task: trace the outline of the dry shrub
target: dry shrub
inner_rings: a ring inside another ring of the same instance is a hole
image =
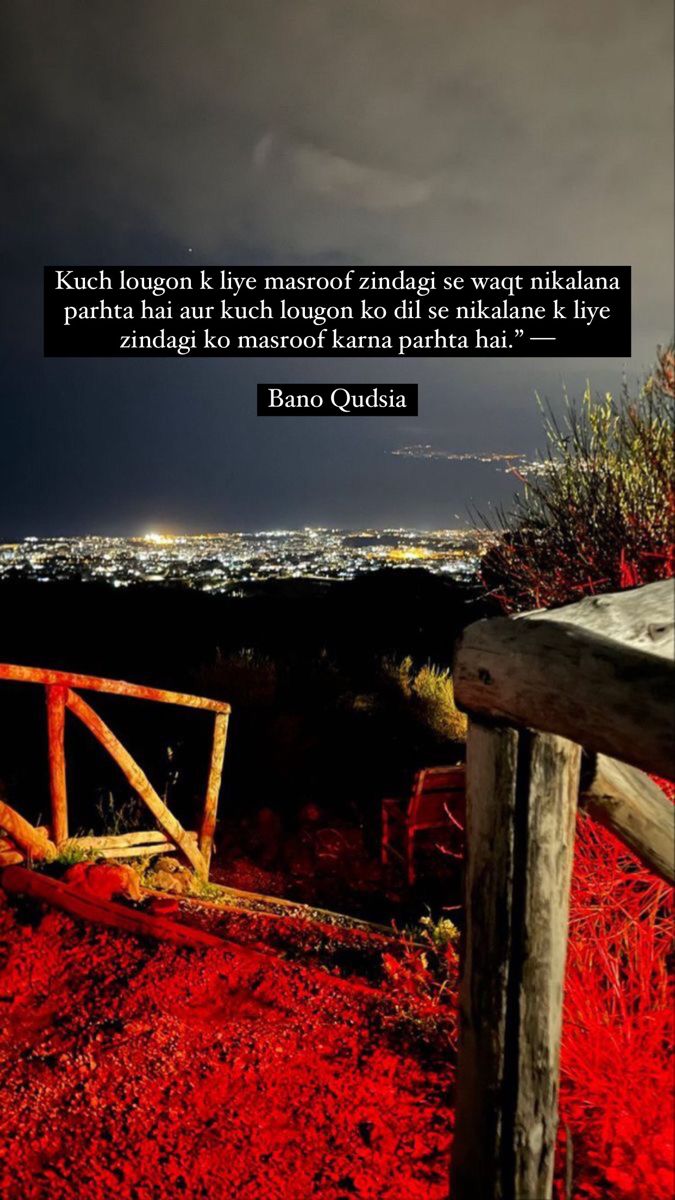
[[[673,989],[667,961],[672,944],[672,889],[641,866],[629,851],[588,817],[579,816],[572,887],[562,1055],[561,1120],[570,1127],[574,1146],[576,1196],[598,1200],[610,1195],[619,1200],[668,1200],[674,1194],[673,1141]]]
[[[538,470],[522,477],[523,491],[516,498],[512,512],[500,514],[500,537],[481,563],[484,583],[507,611],[556,606],[579,599],[583,594],[613,591],[671,577],[675,570],[675,472],[674,403],[675,358],[672,347],[659,352],[657,365],[633,397],[625,386],[620,396],[594,397],[588,387],[580,406],[567,399],[561,423],[549,412],[544,416],[547,453]]]
[[[439,739],[460,742],[466,740],[467,722],[466,715],[458,710],[455,703],[452,677],[449,670],[437,667],[429,663],[416,670],[412,658],[407,657],[399,661],[385,660],[384,672],[400,693],[403,699],[411,706],[422,723]]]

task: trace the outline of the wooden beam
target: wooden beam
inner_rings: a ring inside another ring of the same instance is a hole
[[[132,787],[149,808],[158,824],[168,837],[181,851],[200,877],[206,876],[206,864],[196,845],[153,788],[143,771],[119,740],[100,717],[82,698],[72,691],[67,692],[66,707],[75,714],[104,747],[118,765]]]
[[[203,814],[199,834],[199,849],[206,864],[207,874],[210,866],[217,815],[218,802],[220,790],[228,727],[229,714],[217,714],[214,721],[214,730],[209,773]]]
[[[176,850],[174,843],[167,841],[156,843],[121,847],[100,845],[96,846],[82,846],[80,839],[73,838],[68,840],[67,845],[94,854],[97,858],[108,859],[150,858],[155,856],[169,854]]]
[[[117,835],[87,836],[78,837],[69,839],[70,844],[76,844],[82,848],[89,849],[94,849],[98,847],[109,848],[124,848],[139,845],[166,843],[166,834],[160,830],[149,830],[145,831],[133,831]],[[197,836],[194,831],[185,831],[187,837],[196,842]]]
[[[28,856],[33,859],[40,860],[53,858],[57,851],[53,842],[39,829],[33,826],[5,801],[0,798],[0,828],[8,834],[10,839]]]
[[[675,884],[675,805],[647,775],[635,768],[603,755],[592,756],[582,787],[580,803],[596,821],[602,824],[629,846],[645,865],[670,884]]]
[[[9,866],[0,874],[0,886],[10,893],[26,895],[55,906],[78,918],[92,921],[141,936],[147,936],[189,947],[221,947],[228,945],[223,939],[206,931],[190,926],[186,926],[165,917],[151,915],[115,902],[90,897],[77,890],[74,886],[19,866]]]
[[[460,994],[460,1039],[451,1195],[457,1200],[547,1200],[551,1196],[557,1120],[559,1057],[570,885],[580,758],[579,747],[559,737],[470,722],[467,753],[467,820],[466,925]]]
[[[53,839],[57,846],[68,839],[68,817],[65,750],[65,710],[66,688],[59,685],[53,685],[46,688],[49,771],[51,806],[51,831]]]
[[[634,591],[587,598],[575,605],[516,618],[498,618],[478,622],[466,628],[457,645],[454,669],[454,686],[456,699],[469,712],[563,736],[596,753],[606,754],[668,778],[675,778],[675,664],[673,656],[675,581],[663,581]]]
[[[220,713],[230,712],[230,706],[224,702],[206,698],[149,687],[117,680],[111,680],[99,677],[18,665],[0,663],[0,680],[23,682],[85,690],[90,690],[110,694],[130,697]]]

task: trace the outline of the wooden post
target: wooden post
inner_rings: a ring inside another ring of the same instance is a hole
[[[557,1115],[559,1057],[570,882],[580,761],[580,747],[554,735],[471,722],[467,750],[467,807],[466,922],[460,1002],[461,1017],[455,1140],[453,1150],[451,1195],[458,1200],[547,1200],[551,1196]]]
[[[51,832],[53,840],[57,846],[68,839],[68,817],[66,780],[65,737],[66,687],[56,685],[46,687],[49,767],[51,802]]]
[[[215,716],[212,748],[208,781],[198,843],[200,851],[206,865],[206,874],[208,878],[216,821],[228,727],[229,713],[219,713]]]

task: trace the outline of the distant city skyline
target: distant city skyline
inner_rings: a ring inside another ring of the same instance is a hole
[[[155,531],[133,537],[27,538],[19,542],[0,545],[0,580],[29,579],[40,581],[97,581],[120,587],[149,583],[187,586],[210,592],[236,594],[257,583],[286,579],[339,580],[386,567],[406,568],[422,566],[435,573],[464,578],[472,577],[491,538],[485,532],[449,529],[435,531],[307,528],[300,530],[277,530],[191,535],[171,535]]]

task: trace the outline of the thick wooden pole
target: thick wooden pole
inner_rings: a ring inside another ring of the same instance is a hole
[[[573,861],[581,748],[559,736],[522,733],[519,759],[518,804],[527,807],[527,827],[519,851],[525,860],[525,876],[521,879],[517,860],[513,900],[523,903],[522,924],[519,928],[511,990],[514,1000],[514,1021],[518,1021],[518,1041],[512,1043],[511,1079],[517,1091],[512,1145],[507,1147],[514,1166],[514,1196],[519,1200],[548,1196],[552,1188],[558,1113],[559,1066],[565,968],[568,936],[570,884]],[[509,1085],[509,1058],[507,1049],[507,1089]],[[516,820],[526,815],[518,810]]]
[[[580,762],[580,748],[562,738],[499,726],[490,727],[471,721],[467,751],[467,817],[466,928],[460,996],[461,1022],[452,1189],[452,1200],[547,1200],[551,1196],[557,1116],[559,1058],[570,883]]]
[[[212,748],[209,773],[204,808],[199,833],[199,849],[206,865],[207,877],[210,864],[216,823],[218,802],[220,790],[228,727],[229,713],[220,713],[215,716]]]
[[[46,687],[48,742],[49,768],[51,803],[51,829],[52,837],[57,846],[68,839],[68,820],[65,747],[65,734],[66,688],[58,685]]]
[[[518,739],[516,731],[502,726],[490,729],[471,720],[467,740],[467,804],[466,811],[465,916],[460,993],[460,1038],[456,1098],[456,1122],[451,1164],[451,1194],[454,1200],[491,1200],[503,1194],[498,1190],[503,1132],[502,1099],[508,980],[513,918],[512,904]]]

